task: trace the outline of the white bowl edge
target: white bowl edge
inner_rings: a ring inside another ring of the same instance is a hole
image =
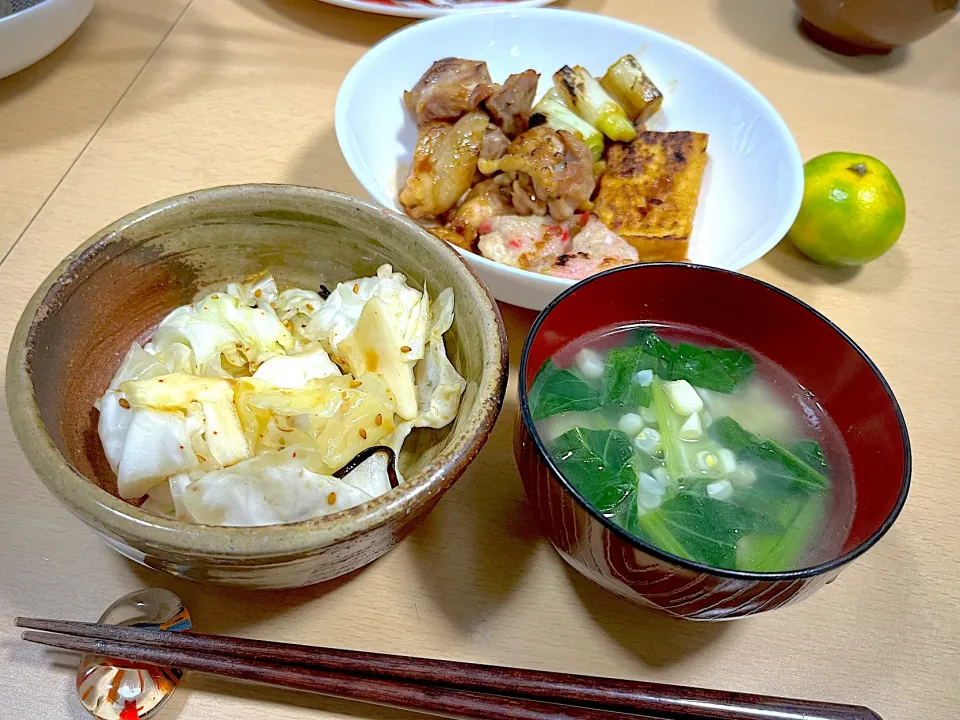
[[[375,201],[395,211],[402,212],[396,197],[386,193],[359,149],[357,136],[347,119],[351,100],[360,89],[364,76],[395,49],[401,49],[406,43],[440,34],[454,35],[457,26],[469,20],[474,22],[486,16],[511,20],[538,18],[545,22],[575,22],[580,28],[585,23],[601,28],[635,31],[638,35],[672,47],[674,51],[688,54],[739,89],[772,127],[771,137],[777,140],[778,150],[788,164],[788,183],[781,200],[780,219],[752,249],[727,262],[714,262],[691,256],[691,261],[738,271],[762,257],[785,236],[799,210],[803,191],[803,164],[799,149],[785,122],[768,100],[742,77],[726,66],[694,47],[653,30],[612,18],[562,9],[529,9],[481,10],[468,14],[456,14],[406,27],[385,38],[364,55],[352,68],[341,85],[335,108],[336,133],[342,154],[359,182]],[[458,249],[499,300],[538,311],[573,282],[501,265],[479,255]],[[709,181],[710,168],[716,161],[711,160],[701,193],[701,199],[691,247],[703,236],[702,214]],[[611,52],[610,63],[623,53],[638,50],[622,48]],[[669,111],[670,88],[662,86],[665,96],[665,110]],[[575,51],[569,51],[571,64],[580,62]],[[672,126],[654,129],[688,130],[693,128]],[[417,77],[427,68],[415,67]],[[438,51],[433,59],[442,58],[442,51]],[[397,88],[397,96],[407,88]]]

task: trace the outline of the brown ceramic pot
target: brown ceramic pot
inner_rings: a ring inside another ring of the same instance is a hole
[[[496,304],[474,274],[451,248],[400,215],[340,194],[296,186],[250,185],[205,190],[165,200],[135,212],[98,233],[65,260],[42,284],[23,314],[12,340],[7,367],[6,395],[13,426],[27,459],[50,491],[119,552],[150,567],[201,581],[265,588],[293,587],[321,582],[358,569],[391,549],[427,514],[478,453],[500,412],[508,368],[505,332]],[[145,339],[170,310],[237,279],[268,269],[281,285],[312,287],[372,275],[382,263],[390,263],[416,286],[425,283],[433,294],[452,286],[456,302],[454,326],[445,337],[449,357],[468,383],[457,420],[443,431],[417,430],[410,437],[399,460],[407,481],[395,490],[368,503],[331,516],[294,524],[252,528],[210,527],[154,516],[116,497],[116,480],[100,448],[93,402],[103,392],[132,341]]]
[[[563,293],[537,317],[523,349],[519,377],[519,410],[515,428],[515,454],[525,490],[551,543],[570,565],[604,588],[631,601],[677,617],[698,620],[725,620],[756,614],[798,602],[833,580],[845,566],[874,545],[892,525],[907,498],[911,464],[907,431],[897,401],[879,371],[850,338],[813,309],[775,287],[736,273],[694,265],[665,263],[622,267],[587,279]],[[597,511],[561,473],[536,433],[528,401],[529,388],[542,365],[570,342],[601,329],[647,322],[702,327],[756,350],[789,371],[803,387],[809,388],[840,430],[853,464],[856,495],[854,516],[848,537],[836,557],[815,566],[781,572],[750,572],[718,569],[672,555],[634,536]]]
[[[929,34],[946,23],[956,14],[960,0],[794,0],[803,18],[811,27],[811,35],[829,47],[832,39],[846,45],[850,49],[861,48],[866,50],[883,51],[911,43]]]

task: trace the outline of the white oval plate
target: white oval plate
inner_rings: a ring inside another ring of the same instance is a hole
[[[600,75],[623,54],[634,53],[664,94],[663,107],[649,124],[651,130],[685,130],[709,133],[708,161],[689,250],[690,261],[736,271],[750,264],[774,247],[786,233],[798,213],[803,191],[803,168],[800,154],[787,125],[760,93],[730,69],[696,49],[650,29],[606,17],[558,9],[530,9],[459,14],[407,27],[370,49],[351,70],[340,88],[335,111],[336,131],[342,153],[355,176],[373,198],[386,207],[401,212],[397,197],[413,154],[418,131],[402,102],[402,93],[413,86],[434,60],[452,56],[486,61],[495,82],[531,67],[541,73],[540,93],[547,91],[552,74],[564,64],[579,64]],[[501,265],[473,253],[461,251],[498,300],[533,309],[541,309],[573,282]]]
[[[460,12],[502,8],[507,5],[511,8],[530,7],[541,7],[549,4],[555,0],[319,0],[331,5],[366,12],[410,18],[437,18]]]

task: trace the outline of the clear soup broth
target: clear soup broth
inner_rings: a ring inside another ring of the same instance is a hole
[[[641,325],[604,329],[568,345],[541,368],[529,392],[530,408],[540,437],[561,473],[593,507],[631,534],[673,555],[712,567],[757,572],[779,572],[808,567],[837,557],[849,533],[855,506],[853,468],[840,433],[813,396],[784,369],[762,355],[702,329],[683,326]]]

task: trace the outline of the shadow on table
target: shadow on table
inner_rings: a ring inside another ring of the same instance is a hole
[[[762,259],[761,263],[769,266],[781,273],[804,283],[818,285],[833,285],[844,284],[857,281],[857,292],[874,295],[887,294],[899,288],[909,275],[909,267],[906,254],[896,245],[878,260],[861,267],[829,267],[817,264],[806,257],[788,240],[784,240]]]
[[[326,189],[353,195],[367,201],[373,201],[368,194],[352,174],[340,151],[333,122],[329,124],[299,148],[297,155],[284,174],[282,181],[293,184]],[[349,178],[349,184],[341,183],[334,185],[329,182],[330,177]],[[331,107],[330,114],[334,113]]]
[[[3,718],[42,717],[54,717],[58,720],[90,720],[91,716],[75,696],[75,678],[80,658],[79,654],[51,649],[17,640],[18,646],[27,646],[20,649],[11,648],[9,653],[0,652],[0,658],[5,661],[4,668],[7,678],[15,680],[9,686],[14,695],[3,696],[3,707],[9,708]],[[178,704],[173,698],[167,706],[172,712],[164,717],[177,718],[177,705],[183,705],[182,698]],[[28,689],[19,688],[13,690],[19,677],[30,678],[24,683]],[[32,690],[43,694],[32,698],[27,694]],[[27,708],[35,708],[38,713],[30,714]],[[35,686],[31,681],[43,677],[43,685],[39,679]],[[57,707],[58,711],[51,713],[50,707]],[[5,650],[4,645],[0,643],[0,651]],[[16,713],[14,707],[21,711]]]
[[[314,0],[234,0],[240,5],[273,22],[295,24],[321,34],[332,36],[355,44],[372,45],[392,33],[419,20],[415,18],[406,18],[390,16],[333,6]],[[606,0],[579,0],[573,9],[589,12],[602,12]],[[559,0],[551,6],[562,9],[570,7],[572,0]]]
[[[269,21],[283,25],[293,24],[326,35],[333,36],[353,44],[372,45],[387,35],[411,23],[410,19],[363,12],[325,4],[316,0],[234,0],[239,5]]]
[[[44,58],[12,75],[0,79],[0,106],[39,85],[60,66],[81,61],[87,66],[116,63],[134,59],[148,60],[149,52],[174,24],[148,13],[116,6],[102,7],[95,4],[89,16],[70,37]],[[102,42],[111,34],[115,34],[120,26],[141,32],[148,30],[156,34],[135,43],[119,43],[115,48],[111,42]],[[69,112],[62,112],[66,108],[57,108],[60,112],[47,114],[44,118],[45,122],[62,117],[69,125],[71,120]],[[128,74],[132,80],[138,68],[133,68]],[[90,51],[98,41],[101,46],[94,52]]]
[[[0,80],[0,107],[41,84],[62,64],[71,62],[75,59],[78,47],[82,47],[86,35],[90,32],[88,20],[69,38],[53,52],[34,64],[14,74]]]
[[[676,619],[633,604],[616,596],[583,577],[579,572],[564,563],[568,578],[580,600],[597,624],[612,638],[648,666],[657,667],[673,665],[698,652],[713,642],[730,629],[730,622],[698,622]]]
[[[327,582],[302,588],[275,590],[256,590],[201,584],[144,567],[131,561],[128,566],[143,587],[157,587],[167,589],[180,597],[198,623],[197,632],[217,634],[244,634],[252,627],[296,609],[301,606],[336,592],[364,572],[365,568]]]
[[[487,444],[447,496],[407,540],[418,574],[415,581],[421,595],[429,598],[438,609],[462,631],[476,637],[518,590],[536,551],[542,544],[536,520],[526,500],[513,460],[512,441],[514,402],[507,402]]]
[[[509,350],[512,367],[518,368],[524,343],[530,329],[539,312],[503,303],[498,304],[507,329]]]
[[[831,52],[809,39],[800,27],[800,16],[790,0],[715,0],[714,7],[719,20],[742,41],[767,54],[787,61],[792,64],[815,71],[841,73],[849,72],[866,74],[883,73],[906,62],[909,55],[909,48],[901,48],[884,55],[846,56]]]
[[[34,91],[40,96],[48,82],[64,84],[64,80],[56,77],[58,72],[69,73],[71,63],[88,68],[99,76],[103,84],[93,96],[58,105],[31,126],[29,132],[0,132],[0,156],[11,150],[21,150],[28,146],[43,146],[52,140],[78,133],[89,134],[92,140],[101,126],[112,114],[121,117],[165,110],[201,93],[216,75],[216,70],[232,60],[221,53],[222,28],[211,23],[203,27],[205,42],[188,56],[192,72],[179,82],[168,84],[160,94],[144,93],[151,74],[142,72],[168,34],[145,36],[144,30],[148,28],[155,32],[172,29],[176,22],[165,23],[141,9],[101,8],[95,6],[90,16],[71,37],[52,53],[32,66],[0,81],[0,107]],[[133,99],[127,93],[139,82]],[[116,68],[113,73],[104,73],[100,67]],[[91,104],[99,96],[98,104]]]
[[[546,548],[531,506],[527,501],[513,455],[513,430],[517,410],[516,373],[523,341],[537,313],[501,303],[500,308],[506,326],[511,364],[510,378],[501,414],[484,449],[437,508],[407,540],[420,570],[420,593],[431,598],[439,609],[461,629],[476,636],[491,617],[498,613],[519,588],[535,553]]]
[[[822,73],[873,76],[896,85],[950,89],[955,90],[960,82],[960,63],[942,61],[960,45],[960,23],[949,23],[927,38],[917,42],[924,47],[902,47],[884,55],[847,56],[830,51],[810,39],[801,28],[800,17],[791,0],[713,0],[714,11],[722,26],[746,44],[766,54],[803,69]]]
[[[606,4],[606,0],[557,0],[548,7],[560,9],[570,9],[583,12],[588,12],[601,14],[605,8]]]

